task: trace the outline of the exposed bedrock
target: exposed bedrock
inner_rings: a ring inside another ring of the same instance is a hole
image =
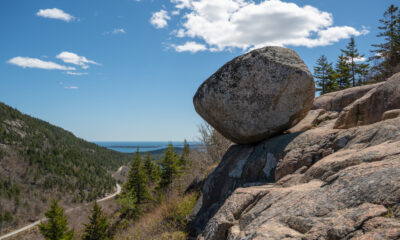
[[[276,136],[256,144],[234,145],[227,152],[221,162],[209,176],[204,184],[202,204],[193,223],[197,227],[198,239],[214,240],[225,239],[233,240],[270,239],[400,239],[400,116],[399,111],[400,75],[395,75],[386,82],[370,86],[355,95],[359,98],[353,97],[332,108],[332,103],[347,94],[338,92],[328,101],[324,101],[326,105],[321,104],[321,97],[315,100],[314,107],[316,111],[310,112],[300,125],[287,131],[292,133]],[[345,129],[334,128],[340,119],[351,119]],[[369,107],[368,111],[352,111],[357,106],[358,110]],[[355,117],[350,117],[350,113],[357,113]]]
[[[382,120],[383,114],[387,111],[395,109],[400,109],[400,73],[394,75],[382,84],[374,88],[369,91],[363,96],[352,103],[342,110],[340,114],[338,119],[335,124],[335,128],[345,129],[357,126],[365,125],[377,122]]]

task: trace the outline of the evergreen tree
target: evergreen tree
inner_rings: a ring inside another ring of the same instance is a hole
[[[362,80],[361,82],[359,76],[362,72],[363,74],[367,69],[369,65],[367,64],[357,63],[358,61],[364,57],[364,55],[360,55],[357,48],[356,49],[356,44],[354,39],[353,36],[350,40],[349,44],[347,45],[345,50],[341,50],[345,57],[346,57],[348,66],[350,73],[350,82],[352,87],[362,84]]]
[[[45,214],[47,221],[39,224],[39,230],[46,240],[69,240],[73,239],[74,231],[68,229],[68,225],[67,218],[65,214],[64,209],[59,206],[57,201],[53,199],[51,203],[49,208]]]
[[[162,171],[161,176],[160,187],[163,188],[167,187],[168,185],[172,183],[173,178],[178,174],[178,164],[179,158],[175,151],[173,146],[171,142],[169,145],[168,143],[168,147],[164,154],[165,154],[163,160],[162,158],[161,165]]]
[[[157,175],[156,164],[152,161],[151,156],[149,152],[147,152],[144,164],[144,169],[147,175],[148,179],[149,182],[151,183],[157,180],[159,175]]]
[[[322,94],[335,91],[339,89],[338,88],[336,82],[334,78],[334,71],[332,67],[332,63],[329,63],[325,55],[321,55],[321,57],[317,60],[317,64],[314,68],[314,77],[316,78],[317,90],[318,91]]]
[[[156,181],[160,180],[162,173],[162,169],[160,165],[158,164],[154,164],[154,171],[155,181]]]
[[[367,63],[360,63],[358,66],[357,70],[358,80],[357,78],[358,84],[359,86],[364,85],[365,85],[367,81],[370,74],[370,65]]]
[[[348,88],[350,87],[350,83],[351,75],[347,57],[343,56],[345,55],[340,55],[338,58],[335,68],[334,80],[335,79],[336,79],[339,89],[343,89]]]
[[[136,194],[128,189],[124,189],[124,191],[119,195],[117,200],[118,202],[121,206],[121,212],[123,216],[123,217],[134,218],[138,217],[139,216],[141,212],[140,211],[141,209],[137,202],[135,195]]]
[[[371,51],[374,55],[370,60],[376,60],[377,64],[373,67],[373,71],[377,73],[375,77],[376,80],[381,80],[385,79],[390,76],[394,73],[400,69],[397,69],[400,62],[400,19],[398,9],[398,7],[392,4],[384,13],[384,18],[379,20],[381,26],[377,28],[381,31],[376,37],[383,37],[383,43],[371,45],[376,48]]]
[[[91,216],[89,216],[89,222],[88,224],[84,224],[85,226],[84,234],[82,238],[84,240],[109,240],[109,227],[110,227],[108,218],[106,217],[102,211],[101,207],[95,201],[95,203],[92,210],[91,211]]]
[[[184,145],[182,151],[179,161],[179,165],[185,167],[189,159],[190,149],[190,147],[186,139],[184,141]]]
[[[137,204],[141,204],[144,201],[150,199],[150,197],[147,184],[148,182],[148,178],[146,173],[144,170],[140,151],[139,153],[139,148],[138,148],[134,159],[128,174],[128,178],[126,184],[124,185],[124,189],[125,191],[131,193],[129,194],[134,194],[136,201]]]

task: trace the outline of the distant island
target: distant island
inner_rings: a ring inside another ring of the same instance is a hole
[[[171,142],[167,141],[142,141],[144,142],[136,141],[120,141],[116,142],[106,141],[95,141],[94,143],[100,146],[108,148],[108,149],[124,153],[132,153],[136,152],[138,147],[140,152],[149,152],[153,153],[153,151],[160,152],[162,153],[167,147],[168,143],[172,143],[175,149],[183,149],[184,141],[175,141]],[[197,149],[201,147],[201,143],[191,141],[193,142],[188,142],[191,148],[195,148]]]

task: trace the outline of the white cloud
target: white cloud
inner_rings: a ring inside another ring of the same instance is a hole
[[[341,40],[342,39],[346,39],[351,37],[352,36],[358,36],[363,35],[369,33],[365,30],[357,30],[352,27],[347,26],[343,26],[337,27],[338,26],[334,27],[330,27],[319,31],[316,38],[312,38],[304,37],[300,39],[294,39],[288,42],[289,45],[298,46],[314,47],[319,46],[323,46],[330,45]]]
[[[367,59],[364,57],[356,57],[358,58],[354,58],[353,61],[356,63],[365,62]],[[347,63],[351,63],[351,59],[349,58],[347,58],[346,61]]]
[[[182,29],[178,29],[180,30],[175,31],[177,37],[182,38],[185,36],[185,31]]]
[[[167,21],[171,19],[166,10],[160,10],[160,11],[153,13],[151,18],[150,21],[152,25],[159,29],[162,28],[166,28],[164,27],[168,26],[168,22]]]
[[[194,53],[199,51],[203,51],[207,50],[207,47],[205,45],[197,43],[198,42],[191,41],[189,41],[182,45],[173,45],[173,46],[177,52],[183,52],[188,51]]]
[[[89,61],[86,57],[77,55],[77,54],[70,52],[64,51],[62,52],[56,56],[56,58],[61,59],[63,62],[77,65],[81,66],[84,70],[85,69],[89,68],[88,64],[91,64],[100,65],[100,64],[94,61],[90,60]]]
[[[175,10],[171,12],[171,15],[175,15],[173,16],[178,15],[180,14],[180,11],[179,10]]]
[[[75,90],[79,89],[79,87],[75,86],[64,86],[64,89]]]
[[[367,59],[364,57],[357,57],[359,58],[355,58],[354,61],[357,62],[365,62]]]
[[[104,32],[104,34],[115,34],[113,35],[120,34],[124,34],[127,32],[122,28],[116,28],[111,31],[109,32]]]
[[[84,75],[88,75],[88,73],[84,72],[73,72],[69,71],[65,73],[69,75],[79,76]]]
[[[204,41],[206,48],[213,51],[221,51],[233,48],[238,48],[246,50],[267,45],[290,46],[300,46],[313,47],[330,45],[341,40],[354,36],[359,36],[370,32],[364,28],[359,30],[349,26],[334,26],[332,13],[322,11],[310,5],[300,6],[294,3],[271,0],[256,1],[246,0],[170,0],[181,13],[181,24],[173,31],[177,37],[184,37]]]
[[[49,61],[44,61],[37,58],[23,57],[19,56],[13,58],[8,61],[7,62],[7,63],[19,66],[25,68],[36,68],[50,70],[70,70],[68,71],[77,70],[73,67],[71,67],[62,65]]]
[[[191,6],[191,2],[194,0],[171,0],[172,3],[176,4],[175,7],[179,9],[188,8]]]
[[[112,34],[124,34],[127,32],[122,28],[118,28],[120,29],[114,29],[112,32]]]
[[[41,9],[35,14],[38,16],[46,18],[49,18],[62,20],[68,22],[74,19],[74,17],[73,16],[69,14],[64,12],[63,10],[57,8],[53,8],[51,9]]]

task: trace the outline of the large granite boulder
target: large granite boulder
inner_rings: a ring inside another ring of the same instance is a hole
[[[193,100],[196,111],[212,126],[227,138],[237,143],[244,144],[255,143],[281,133],[293,126],[303,119],[311,108],[315,94],[314,82],[312,75],[300,57],[292,50],[281,47],[266,47],[249,52],[236,58],[227,63],[201,85],[195,95]]]
[[[335,128],[345,129],[357,126],[365,125],[374,123],[382,120],[383,114],[387,111],[400,108],[400,73],[397,73],[390,78],[385,82],[377,87],[372,89],[363,96],[352,103],[342,110],[340,114],[338,119],[335,124]]]

